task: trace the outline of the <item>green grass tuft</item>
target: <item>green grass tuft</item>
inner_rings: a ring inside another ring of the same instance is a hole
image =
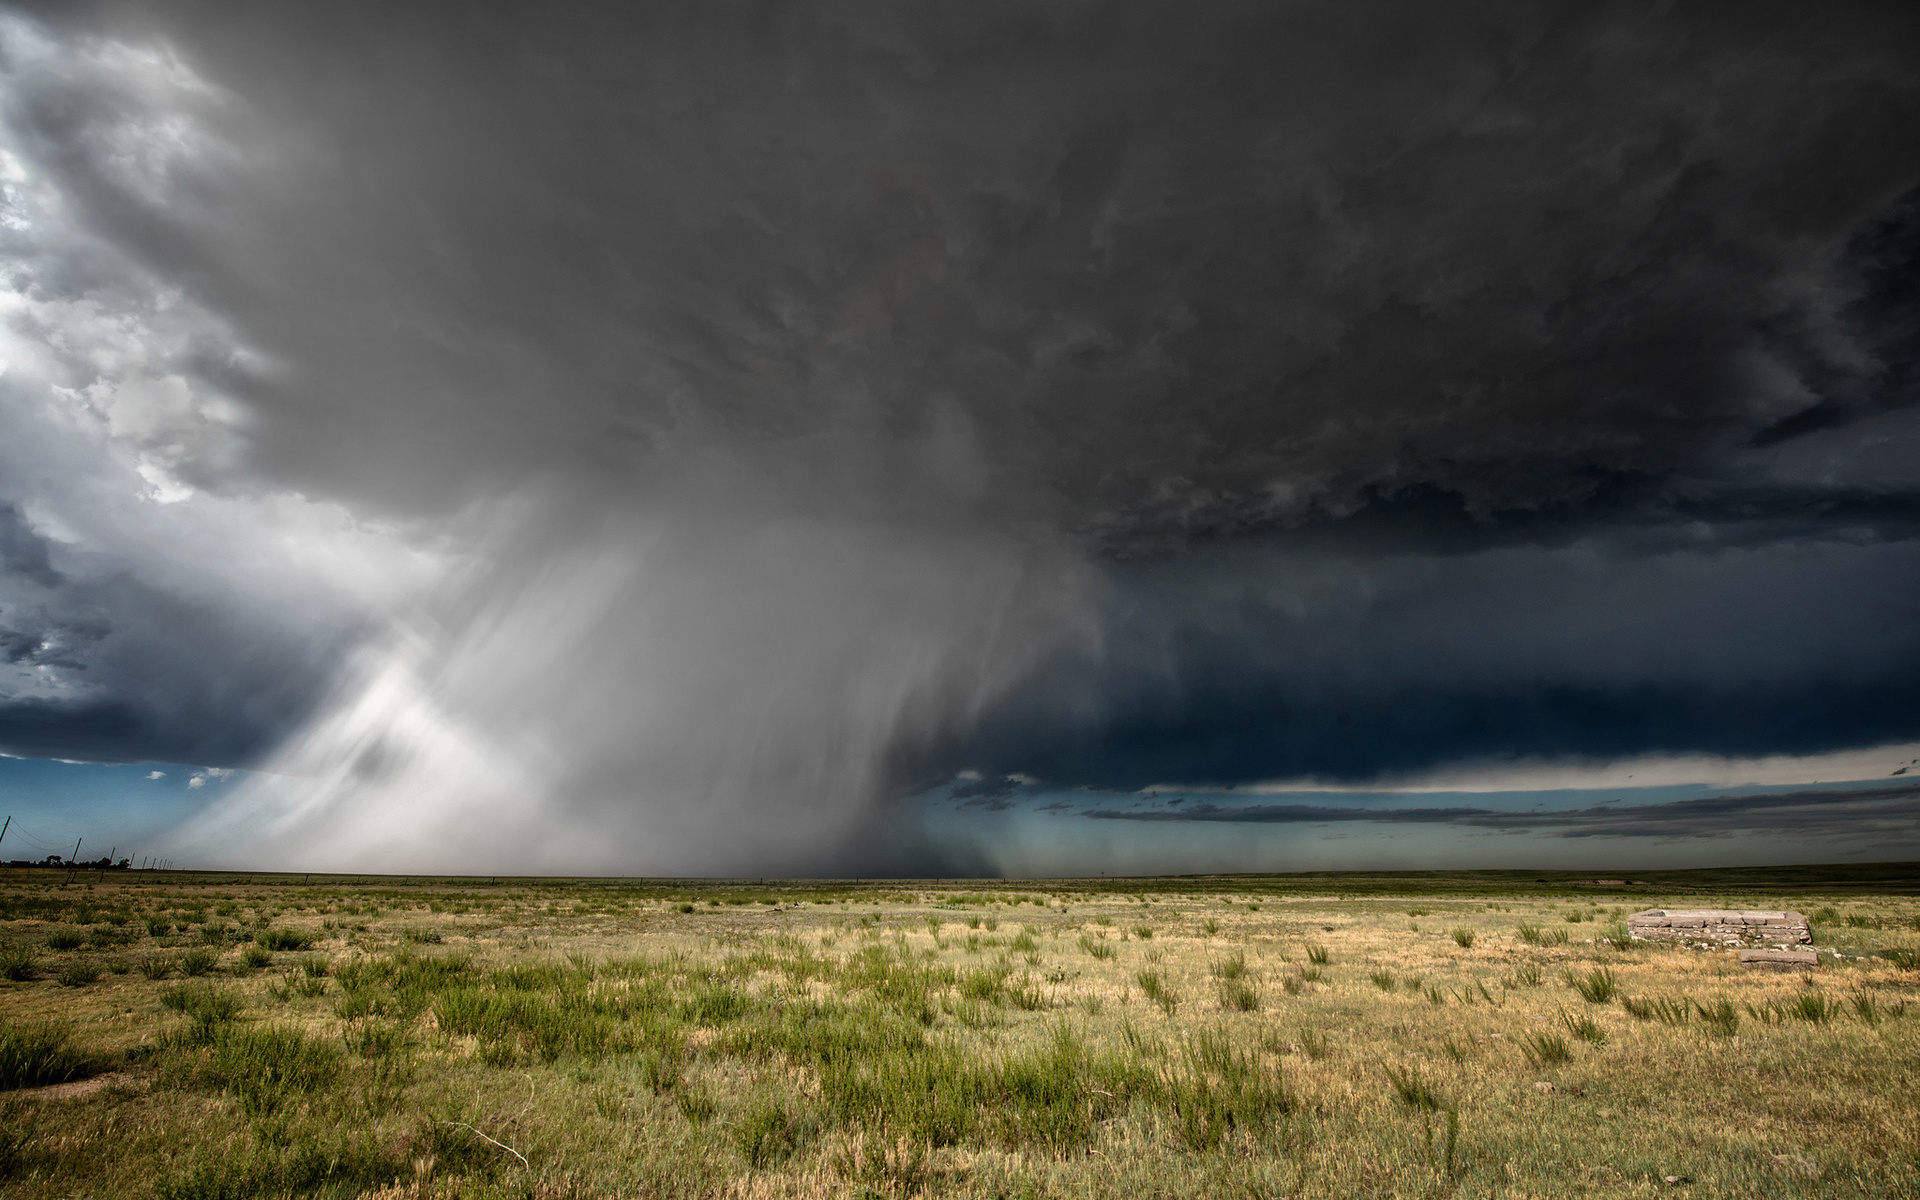
[[[1825,994],[1817,990],[1810,989],[1800,993],[1782,1006],[1782,1011],[1792,1018],[1814,1024],[1826,1024],[1840,1013],[1840,1006],[1829,1001]]]
[[[765,1169],[782,1163],[792,1156],[811,1130],[780,1098],[761,1096],[754,1099],[745,1113],[733,1123],[731,1131],[733,1142],[748,1165],[756,1169]]]
[[[69,1029],[52,1021],[21,1024],[0,1023],[0,1089],[15,1089],[64,1083],[96,1073],[99,1064],[71,1047]]]
[[[1571,1034],[1579,1039],[1597,1047],[1604,1046],[1608,1040],[1608,1035],[1590,1016],[1583,1014],[1577,1016],[1562,1010],[1561,1021]]]
[[[1446,1107],[1446,1103],[1417,1070],[1410,1066],[1401,1071],[1389,1065],[1385,1071],[1398,1100],[1405,1107],[1418,1110],[1439,1111]]]
[[[230,1022],[216,1025],[204,1042],[205,1050],[179,1064],[180,1073],[189,1083],[234,1097],[246,1113],[255,1117],[272,1116],[294,1097],[326,1088],[338,1078],[344,1064],[340,1048],[332,1043],[309,1038],[297,1029],[268,1026],[250,1026]]]
[[[1298,1030],[1299,1044],[1302,1052],[1311,1060],[1318,1061],[1325,1058],[1329,1050],[1329,1045],[1324,1032],[1307,1026],[1303,1026]]]
[[[1295,1107],[1295,1102],[1278,1071],[1262,1065],[1251,1055],[1235,1050],[1223,1032],[1202,1032],[1188,1047],[1183,1069],[1169,1072],[1158,1080],[1161,1103],[1168,1109],[1175,1135],[1185,1148],[1196,1153],[1215,1149],[1239,1132],[1258,1134]]]
[[[97,963],[78,960],[63,965],[57,975],[59,983],[68,987],[84,987],[93,983],[104,973],[104,969]]]
[[[0,976],[10,981],[23,982],[35,978],[38,973],[38,956],[34,947],[27,942],[13,942],[0,948]]]
[[[1177,996],[1167,985],[1159,973],[1152,970],[1142,970],[1136,974],[1135,980],[1144,995],[1163,1010],[1168,1016],[1172,1015],[1178,1003]]]
[[[199,984],[176,984],[162,991],[159,998],[162,1006],[187,1016],[191,1023],[182,1035],[189,1044],[204,1045],[213,1041],[219,1029],[239,1016],[242,1006],[238,994],[203,983]]]
[[[1096,939],[1086,934],[1082,934],[1078,941],[1082,950],[1097,960],[1112,960],[1118,952],[1103,939]]]
[[[1610,1002],[1618,992],[1618,983],[1611,970],[1601,966],[1588,972],[1583,976],[1570,971],[1565,976],[1565,980],[1586,1002],[1594,1004],[1605,1004]]]
[[[1622,995],[1621,1000],[1622,1006],[1631,1016],[1641,1020],[1652,1020],[1675,1026],[1684,1025],[1692,1014],[1692,1007],[1686,997],[1655,997],[1635,998]]]
[[[1241,951],[1224,958],[1214,960],[1209,964],[1210,973],[1216,978],[1222,980],[1236,980],[1243,977],[1247,970],[1245,956]]]
[[[1725,998],[1718,998],[1708,1006],[1695,1002],[1693,1006],[1695,1015],[1699,1017],[1703,1027],[1713,1036],[1730,1038],[1736,1035],[1739,1024],[1739,1016],[1732,1002]]]
[[[1223,1008],[1240,1012],[1252,1012],[1260,1009],[1260,999],[1258,993],[1250,983],[1242,979],[1235,978],[1221,981],[1219,985],[1220,1002]]]
[[[1566,1039],[1560,1035],[1537,1031],[1521,1035],[1516,1041],[1530,1065],[1537,1067],[1569,1062],[1572,1056]]]

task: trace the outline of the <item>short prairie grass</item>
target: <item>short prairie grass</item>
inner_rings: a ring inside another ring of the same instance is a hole
[[[362,886],[298,877],[111,878],[89,893],[20,871],[0,885],[0,1185],[8,1200],[133,1190],[132,1200],[239,1200],[371,1194],[385,1200],[592,1200],[597,1197],[1066,1196],[1464,1195],[1565,1197],[1668,1193],[1671,1174],[1702,1195],[1911,1195],[1920,1154],[1907,1075],[1920,1047],[1919,903],[1904,895],[1836,897],[1815,979],[1743,972],[1728,953],[1613,944],[1627,907],[1565,887],[1416,891],[1400,876],[1369,894],[1242,880],[1079,881],[1038,884],[383,880]],[[79,1098],[43,1099],[32,1089],[113,1071],[116,1084]],[[1732,895],[1725,907],[1781,907],[1778,897]],[[1652,1123],[1677,1133],[1655,1147],[1632,1132]],[[87,931],[66,950],[53,944],[62,930]],[[1634,902],[1698,906],[1688,895]]]

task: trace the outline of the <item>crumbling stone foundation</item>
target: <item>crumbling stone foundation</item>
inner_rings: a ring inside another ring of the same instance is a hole
[[[1713,947],[1792,946],[1812,943],[1811,933],[1806,916],[1794,911],[1697,910],[1662,910],[1656,909],[1634,914],[1627,919],[1629,935],[1635,941],[1668,941],[1697,946]]]

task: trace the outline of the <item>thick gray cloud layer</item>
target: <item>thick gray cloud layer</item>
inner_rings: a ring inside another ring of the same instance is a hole
[[[264,414],[253,451],[265,470],[392,503],[441,508],[545,465],[628,474],[687,436],[918,444],[929,459],[873,463],[845,491],[942,492],[1119,540],[1347,511],[1372,493],[1438,487],[1477,514],[1577,506],[1661,483],[1674,501],[1729,480],[1744,445],[1827,410],[1886,402],[1867,383],[1885,376],[1843,255],[1917,183],[1913,18],[1881,6],[1590,7],[1551,16],[1522,5],[1423,13],[1418,6],[1262,5],[1192,16],[1143,6],[971,6],[964,18],[857,5],[780,13],[739,6],[551,6],[519,19],[445,6],[247,4],[189,7],[162,28],[232,99],[221,112],[247,156],[162,213],[134,212],[97,177],[112,162],[70,155],[62,176],[99,221],[191,281],[291,371],[249,390]],[[80,87],[24,108],[41,138],[83,142],[97,97]]]
[[[1786,835],[1803,838],[1881,838],[1889,848],[1909,844],[1920,831],[1920,787],[1908,786],[1838,792],[1818,791],[1728,796],[1629,806],[1604,806],[1548,812],[1512,812],[1473,807],[1352,808],[1322,805],[1228,805],[1206,802],[1149,810],[1091,809],[1077,814],[1092,819],[1157,823],[1214,822],[1271,825],[1323,825],[1347,823],[1445,825],[1511,833],[1532,833],[1554,838],[1643,838],[1682,839],[1744,835]]]
[[[54,45],[147,47],[200,82],[142,93],[56,55],[9,53],[7,127],[75,230],[195,307],[220,334],[175,338],[171,370],[245,415],[159,455],[170,478],[226,499],[289,493],[337,505],[452,565],[404,602],[343,596],[321,620],[239,596],[275,682],[220,671],[247,747],[290,736],[280,767],[327,784],[279,807],[250,798],[262,845],[338,829],[337,854],[438,842],[462,863],[601,834],[595,854],[724,868],[824,860],[869,829],[877,798],[964,765],[1106,786],[1408,770],[1461,757],[1812,748],[1915,736],[1920,417],[1913,406],[1920,244],[1920,17],[1895,6],[1410,4],[815,6],[549,4],[533,8],[255,3],[48,6],[39,35]],[[9,578],[77,578],[58,547],[37,559],[36,483],[10,476]],[[181,667],[121,670],[102,703],[173,688]],[[21,631],[21,655],[77,655],[83,635]],[[114,288],[70,253],[61,286],[89,297]],[[372,616],[394,628],[351,661],[340,648]]]

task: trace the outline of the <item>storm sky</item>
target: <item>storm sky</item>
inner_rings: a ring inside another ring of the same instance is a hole
[[[115,822],[195,863],[354,869],[707,873],[1175,870],[1805,860],[1919,854],[1920,578],[1920,9],[1900,4],[848,4],[62,3],[0,8],[0,714],[1,788],[44,840]],[[44,761],[99,779],[92,816]]]

